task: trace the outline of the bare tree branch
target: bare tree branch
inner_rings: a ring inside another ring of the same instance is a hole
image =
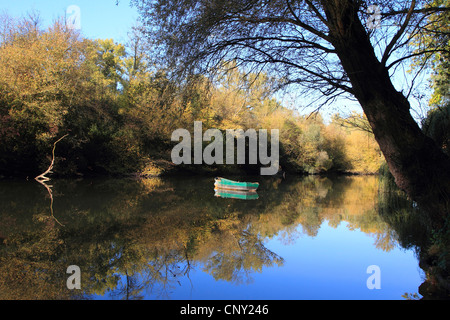
[[[388,60],[392,50],[395,45],[404,33],[408,26],[410,21],[413,14],[414,9],[416,5],[416,0],[412,0],[410,8],[404,21],[402,25],[391,41],[386,48],[385,52],[382,58],[381,63],[382,65],[386,65],[387,60]]]
[[[45,182],[50,180],[51,179],[45,176],[49,173],[52,173],[52,171],[51,171],[53,168],[55,160],[55,152],[56,144],[69,135],[67,134],[66,134],[55,142],[53,146],[52,153],[52,160],[50,165],[46,171],[40,175],[35,178],[36,181],[41,182],[39,183]]]

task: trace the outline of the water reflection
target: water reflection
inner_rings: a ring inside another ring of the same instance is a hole
[[[232,199],[251,200],[256,200],[260,198],[256,192],[252,192],[236,190],[225,190],[215,189],[215,195],[216,197]]]
[[[256,274],[262,275],[286,264],[284,257],[267,246],[268,239],[281,238],[285,245],[294,242],[299,233],[314,239],[325,222],[333,229],[345,223],[347,230],[358,230],[374,237],[376,248],[388,252],[400,244],[403,248],[415,250],[421,260],[421,265],[429,278],[416,292],[406,292],[408,298],[419,292],[424,298],[443,297],[443,292],[436,289],[437,274],[443,274],[435,265],[429,253],[431,232],[420,218],[420,212],[395,189],[380,188],[379,177],[344,177],[333,179],[314,177],[283,179],[260,177],[259,199],[255,201],[214,197],[213,180],[193,178],[129,180],[57,180],[53,182],[51,212],[45,195],[49,192],[36,183],[4,181],[0,183],[0,299],[87,299],[91,298],[140,299],[171,298],[177,290],[190,290],[196,286],[200,274],[214,279],[218,283],[238,284],[243,292]],[[66,286],[68,265],[78,265],[83,272],[82,291],[69,291]],[[436,254],[445,237],[433,241]],[[427,248],[426,258],[421,249]]]

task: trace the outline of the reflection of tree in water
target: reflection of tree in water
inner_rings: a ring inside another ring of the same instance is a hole
[[[256,235],[244,230],[236,240],[237,246],[228,252],[217,252],[210,257],[204,266],[204,270],[213,276],[215,280],[224,280],[238,284],[246,284],[251,283],[251,274],[255,272],[261,272],[264,267],[271,267],[275,264],[279,266],[283,264],[283,259],[275,253],[266,248],[263,243],[260,236]]]
[[[417,223],[412,218],[411,204],[399,195],[394,207],[391,198],[379,192],[378,177],[328,179],[317,177],[308,177],[303,179],[269,182],[262,184],[260,201],[252,202],[214,198],[208,179],[203,184],[196,179],[144,181],[109,180],[104,183],[84,181],[78,183],[56,182],[58,219],[64,227],[43,212],[48,210],[48,203],[33,204],[34,223],[28,223],[30,206],[16,204],[20,197],[14,194],[9,201],[4,195],[0,207],[0,222],[11,213],[23,218],[4,228],[0,225],[0,233],[7,238],[0,247],[0,273],[7,276],[0,280],[1,298],[74,298],[75,292],[69,292],[65,287],[67,265],[78,265],[84,274],[82,283],[84,298],[89,298],[90,294],[107,295],[115,299],[169,298],[178,286],[195,287],[189,277],[193,270],[206,272],[217,279],[243,284],[251,282],[252,274],[283,263],[282,258],[264,246],[264,239],[280,237],[294,241],[294,237],[303,235],[314,237],[324,222],[335,228],[344,220],[351,229],[358,229],[372,235],[377,248],[388,251],[399,241],[406,248],[420,245],[427,236],[417,234]],[[271,189],[264,189],[264,185],[270,185]],[[275,182],[278,188],[272,188]]]
[[[418,290],[424,299],[450,299],[450,231],[448,223],[443,225],[437,224],[424,212],[417,207],[414,203],[406,198],[403,193],[396,188],[392,179],[388,177],[382,179],[379,197],[379,206],[378,211],[380,216],[390,227],[401,247],[414,250],[419,261],[419,265],[426,275],[426,279]],[[418,299],[417,293],[405,293],[404,297],[408,299]]]
[[[0,246],[0,299],[66,299],[70,296],[63,286],[65,279],[64,273],[66,268],[59,258],[64,249],[63,242],[60,231],[53,218],[41,214],[34,217],[35,222],[42,226],[33,231],[12,236],[8,236],[4,244]]]
[[[140,300],[144,299],[146,295],[159,299],[169,299],[171,294],[176,287],[181,285],[180,279],[183,277],[189,278],[189,273],[191,266],[187,263],[183,263],[177,264],[173,262],[168,262],[169,256],[165,256],[148,261],[148,265],[142,266],[142,270],[137,271],[132,269],[123,271],[125,274],[117,275],[120,279],[117,284],[111,291],[111,297],[115,299],[134,300]]]
[[[169,252],[161,253],[154,252],[153,259],[148,261],[147,265],[141,271],[141,277],[142,291],[148,293],[146,294],[157,299],[166,299],[170,298],[172,292],[178,287],[188,280],[190,286],[193,287],[193,284],[190,280],[189,275],[195,266],[195,261],[190,261],[186,249],[181,251],[173,250]]]

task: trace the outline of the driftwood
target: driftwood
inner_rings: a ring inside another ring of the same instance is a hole
[[[52,160],[50,165],[46,171],[40,175],[35,178],[38,182],[43,182],[48,181],[51,179],[47,177],[46,178],[46,174],[51,173],[54,165],[55,159],[55,152],[56,144],[69,135],[66,134],[55,142],[53,147],[52,154]]]
[[[54,143],[52,153],[52,160],[50,165],[47,170],[40,175],[35,178],[36,181],[43,185],[46,189],[49,195],[50,199],[50,209],[52,218],[59,224],[63,226],[54,216],[53,209],[53,202],[52,187],[53,186],[45,184],[51,179],[46,176],[46,175],[53,172],[52,171],[55,161],[55,152],[56,144],[69,135],[65,135],[59,139]]]

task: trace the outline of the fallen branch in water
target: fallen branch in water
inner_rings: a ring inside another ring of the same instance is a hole
[[[38,182],[43,182],[48,181],[51,179],[45,176],[47,175],[45,174],[52,173],[51,171],[53,168],[53,167],[55,160],[55,152],[56,144],[69,135],[67,134],[66,134],[55,142],[53,147],[52,154],[52,160],[50,165],[48,169],[43,173],[35,178]]]
[[[35,178],[36,181],[43,185],[46,189],[49,195],[50,199],[50,209],[52,218],[59,224],[62,226],[65,226],[59,222],[54,216],[53,209],[53,201],[52,188],[51,184],[50,186],[45,183],[46,182],[50,180],[50,178],[46,177],[46,174],[51,173],[52,173],[53,166],[55,161],[55,152],[56,144],[69,135],[66,134],[55,142],[53,146],[52,155],[52,160],[50,165],[48,169],[43,173]]]

